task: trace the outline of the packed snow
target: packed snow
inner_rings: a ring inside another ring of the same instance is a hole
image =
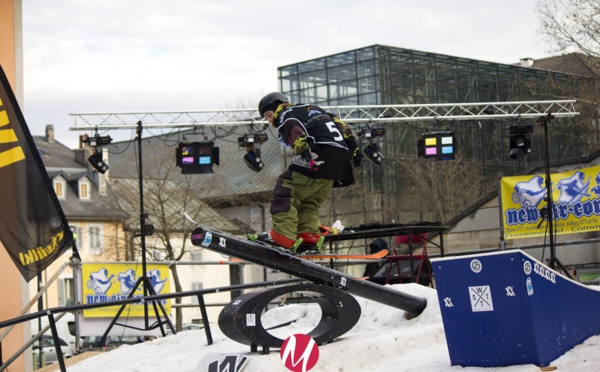
[[[356,296],[363,312],[358,323],[348,332],[331,343],[320,346],[318,364],[310,371],[341,372],[355,372],[375,371],[379,372],[424,371],[430,372],[443,371],[500,371],[505,372],[540,371],[540,367],[531,364],[525,365],[490,368],[451,366],[436,289],[414,284],[397,284],[389,287],[427,300],[428,304],[423,313],[415,317],[401,310]],[[215,319],[211,327],[214,343],[208,346],[204,330],[183,331],[173,335],[134,345],[123,345],[111,351],[91,357],[67,368],[68,372],[106,371],[139,372],[162,371],[190,372],[206,371],[209,364],[228,355],[245,356],[249,358],[241,371],[252,371],[285,372],[289,370],[281,362],[279,350],[274,349],[268,354],[250,352],[250,347],[231,340],[220,331]],[[297,319],[292,324],[270,331],[274,336],[284,339],[293,334],[310,332],[319,321],[321,314],[320,306],[312,304],[292,304],[272,308],[261,317],[264,328]],[[594,336],[569,351],[550,364],[559,371],[588,371],[600,369],[599,336]]]

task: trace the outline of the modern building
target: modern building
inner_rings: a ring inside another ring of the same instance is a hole
[[[498,102],[571,99],[578,99],[577,108],[581,114],[577,117],[552,120],[549,131],[550,158],[554,160],[587,155],[599,146],[598,108],[584,104],[592,93],[598,72],[586,64],[586,59],[576,54],[549,58],[537,61],[527,58],[514,65],[490,62],[382,45],[373,45],[362,48],[300,62],[278,68],[280,90],[294,102],[312,103],[324,106],[397,105],[422,105],[442,103]],[[402,165],[417,158],[417,141],[425,131],[453,130],[462,158],[477,163],[481,178],[487,186],[482,188],[483,193],[494,187],[494,181],[498,175],[520,174],[536,163],[544,160],[544,148],[543,131],[530,121],[534,128],[531,138],[531,151],[524,159],[514,160],[509,157],[509,138],[506,128],[513,123],[525,124],[516,117],[510,121],[483,121],[479,120],[399,123],[382,125],[387,129],[386,135],[380,138],[379,146],[385,158],[381,166],[367,165],[364,181],[369,194],[388,200],[400,214],[389,212],[371,216],[384,221],[412,219],[435,218],[431,215],[415,214],[404,208],[406,200],[413,199],[416,181],[403,170]],[[418,199],[424,202],[431,195],[417,195]]]

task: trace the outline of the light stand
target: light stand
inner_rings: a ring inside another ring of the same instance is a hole
[[[146,250],[145,237],[149,229],[149,225],[146,225],[146,219],[148,216],[144,211],[143,182],[142,143],[142,121],[137,122],[137,135],[139,162],[139,185],[140,207],[140,223],[141,231],[139,235],[141,239],[142,271],[142,275],[138,278],[126,298],[132,298],[139,286],[143,284],[144,297],[157,294],[152,285],[151,279],[147,276],[146,259]],[[167,324],[174,334],[176,332],[165,309],[160,301],[152,301],[158,324],[149,325],[148,302],[143,300],[144,312],[144,326],[143,330],[150,330],[159,327],[163,336],[167,335],[163,327],[163,321],[161,321],[157,305],[158,304]],[[128,304],[123,304],[111,322],[101,339],[101,344],[104,345],[110,331],[125,308]],[[134,328],[125,324],[117,324],[120,326]]]
[[[539,118],[539,122],[544,127],[545,153],[545,170],[546,198],[545,196],[549,236],[550,256],[547,262],[548,266],[554,270],[558,267],[569,279],[573,279],[569,272],[565,268],[556,256],[556,250],[554,240],[553,202],[552,193],[552,184],[550,175],[549,156],[549,147],[548,124],[553,118],[550,112],[548,114]]]

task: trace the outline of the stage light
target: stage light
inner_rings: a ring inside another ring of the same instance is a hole
[[[214,173],[213,165],[219,165],[219,148],[214,146],[214,142],[210,141],[205,142],[181,143],[180,142],[176,150],[176,165],[181,167],[181,174],[205,174]]]
[[[253,171],[258,172],[262,170],[264,165],[261,158],[260,151],[252,145],[247,147],[247,152],[244,156],[243,159],[248,167]]]
[[[379,165],[384,160],[384,156],[379,152],[378,146],[374,143],[369,142],[366,147],[363,151],[364,155],[370,160],[376,164]]]
[[[367,146],[364,148],[363,153],[369,160],[378,165],[384,160],[384,156],[379,152],[379,149],[375,141],[376,137],[381,137],[385,135],[386,131],[384,127],[376,127],[374,128],[368,127],[357,132],[359,136],[364,136],[367,140]]]
[[[93,150],[93,154],[88,158],[88,161],[92,166],[95,169],[100,173],[103,174],[109,169],[108,165],[103,161],[102,152],[102,146],[110,144],[112,142],[112,138],[109,136],[100,136],[97,134],[93,137],[88,137],[84,138],[84,143],[88,144]]]
[[[250,133],[238,138],[238,145],[241,147],[246,147],[247,151],[243,158],[244,161],[249,168],[256,172],[260,171],[265,167],[261,157],[260,144],[268,140],[268,136],[263,133]]]
[[[525,157],[531,150],[531,143],[530,134],[533,130],[533,125],[515,125],[517,124],[507,127],[507,131],[509,132],[509,141],[510,151],[509,155],[511,159],[521,159]]]
[[[89,157],[88,161],[92,166],[94,168],[100,173],[103,174],[109,169],[108,165],[102,160],[102,156],[100,152],[100,154],[95,153]]]
[[[451,160],[455,159],[456,150],[455,137],[454,132],[446,131],[440,132],[428,132],[422,134],[422,138],[418,140],[418,156],[428,159],[441,160]]]

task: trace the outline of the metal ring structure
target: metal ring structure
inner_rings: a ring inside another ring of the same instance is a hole
[[[314,300],[321,308],[322,314],[319,324],[308,334],[319,345],[330,342],[352,329],[359,319],[361,314],[360,306],[354,297],[347,293],[332,287],[308,283],[267,288],[242,295],[224,307],[219,316],[218,323],[222,332],[232,340],[252,347],[252,351],[256,351],[256,346],[262,346],[264,351],[271,347],[280,348],[285,340],[275,337],[264,329],[261,320],[261,315],[271,301],[280,296],[294,292],[313,292],[322,294]]]

